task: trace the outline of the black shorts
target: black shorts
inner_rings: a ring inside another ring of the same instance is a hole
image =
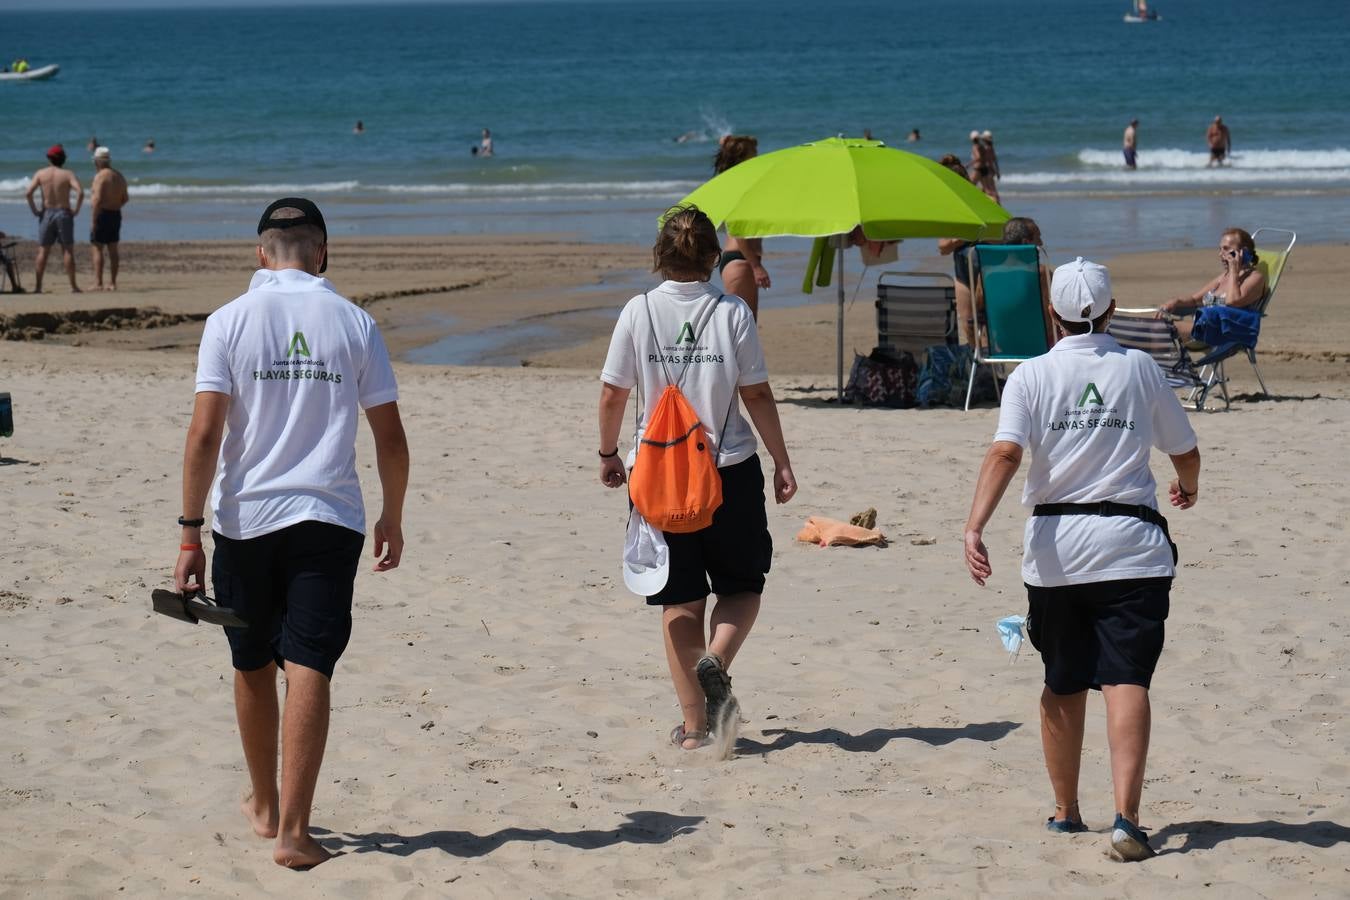
[[[969,287],[970,283],[970,265],[969,256],[972,244],[965,244],[953,252],[954,277],[959,284]]]
[[[121,210],[101,210],[95,218],[91,227],[90,242],[97,244],[111,244],[120,242],[120,230],[122,219]]]
[[[1041,655],[1045,666],[1045,683],[1054,694],[1068,695],[1104,685],[1135,684],[1148,688],[1163,647],[1172,577],[1107,581],[1056,587],[1027,586],[1029,605],[1027,635]]]
[[[663,532],[669,548],[669,579],[664,589],[646,599],[649,605],[676,605],[705,599],[710,592],[722,596],[740,593],[762,594],[772,555],[772,540],[768,530],[764,490],[765,482],[758,455],[753,455],[742,462],[719,469],[722,481],[723,504],[715,511],[711,525],[697,532],[685,533]]]
[[[219,604],[232,608],[250,624],[247,628],[224,628],[231,648],[233,667],[242,671],[258,670],[273,661],[280,665],[288,661],[319,671],[330,679],[350,637],[354,581],[365,535],[341,526],[306,521],[253,539],[235,540],[213,533],[215,547],[212,563],[212,579]]]

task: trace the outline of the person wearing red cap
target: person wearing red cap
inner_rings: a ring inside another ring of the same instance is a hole
[[[39,217],[38,238],[39,247],[35,263],[35,292],[41,293],[43,276],[51,246],[59,240],[62,247],[63,263],[73,291],[79,293],[80,289],[76,281],[73,250],[74,236],[74,219],[83,204],[84,190],[75,174],[63,168],[67,156],[63,147],[59,142],[50,148],[46,153],[49,164],[35,174],[26,192],[26,200],[35,217]],[[34,196],[40,188],[44,205],[39,209],[34,200]],[[73,210],[70,201],[71,192],[76,194]]]

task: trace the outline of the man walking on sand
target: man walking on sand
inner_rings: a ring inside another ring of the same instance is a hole
[[[35,262],[35,293],[41,293],[43,278],[51,246],[59,240],[62,247],[63,262],[73,292],[80,292],[76,279],[73,249],[74,219],[83,203],[84,191],[77,177],[63,167],[67,157],[62,145],[58,143],[47,150],[49,165],[36,172],[26,192],[25,198],[33,215],[39,219],[38,238],[39,247]],[[44,205],[39,209],[34,200],[34,195],[40,189]],[[76,199],[72,210],[70,199],[71,192],[76,192]]]
[[[1123,154],[1126,168],[1130,170],[1136,170],[1137,136],[1137,129],[1139,122],[1137,118],[1131,120],[1124,131],[1123,138]]]
[[[246,293],[217,310],[207,320],[199,351],[195,404],[184,453],[182,536],[174,583],[181,593],[204,590],[205,560],[200,538],[207,491],[211,487],[213,534],[212,580],[221,604],[232,608],[249,624],[225,630],[232,654],[237,719],[253,792],[241,806],[256,834],[275,839],[273,861],[293,869],[317,865],[331,856],[309,833],[310,814],[328,731],[331,676],[350,636],[353,587],[365,533],[365,518],[354,447],[361,407],[373,432],[384,509],[373,527],[377,573],[397,568],[405,545],[400,524],[409,468],[408,449],[397,404],[397,385],[379,329],[370,315],[337,293],[327,278],[327,232],[320,210],[307,199],[287,197],[268,206],[259,224],[258,269]],[[278,710],[276,682],[279,665],[287,679],[284,713]],[[277,780],[278,727],[281,753],[280,789]]]
[[[104,250],[106,245],[110,268],[110,279],[105,290],[116,291],[119,268],[119,248],[122,208],[129,200],[126,181],[122,174],[111,166],[109,147],[100,146],[95,149],[93,156],[96,172],[91,188],[91,232],[90,237],[97,290],[103,290]]]

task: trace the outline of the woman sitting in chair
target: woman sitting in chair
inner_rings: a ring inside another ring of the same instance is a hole
[[[1219,248],[1221,273],[1193,295],[1172,299],[1160,306],[1158,315],[1185,315],[1209,306],[1222,305],[1247,311],[1256,316],[1259,328],[1259,313],[1256,308],[1265,296],[1267,284],[1265,275],[1257,266],[1259,261],[1252,235],[1240,228],[1230,228],[1223,232]],[[1177,321],[1176,325],[1180,338],[1184,341],[1191,339],[1194,321]]]

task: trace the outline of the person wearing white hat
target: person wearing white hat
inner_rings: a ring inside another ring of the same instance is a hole
[[[110,149],[104,145],[94,149],[93,158],[96,172],[91,189],[91,229],[90,238],[96,283],[95,289],[116,291],[120,264],[119,249],[122,209],[129,200],[127,183],[123,175],[112,167]],[[105,246],[107,251],[110,268],[110,279],[105,289],[103,279]]]
[[[1100,690],[1105,698],[1116,816],[1110,835],[1111,851],[1122,860],[1142,860],[1155,854],[1138,819],[1150,729],[1149,686],[1162,648],[1176,558],[1165,520],[1157,511],[1156,486],[1148,464],[1152,446],[1168,454],[1178,476],[1169,486],[1170,505],[1185,510],[1197,503],[1200,458],[1196,438],[1182,407],[1152,359],[1140,351],[1123,349],[1105,330],[1114,308],[1107,268],[1081,258],[1055,269],[1051,287],[1052,318],[1063,337],[1048,353],[1021,364],[1006,381],[997,432],[982,465],[964,537],[965,562],[974,581],[983,586],[993,573],[983,532],[1027,451],[1032,456],[1022,501],[1034,510],[1025,527],[1022,575],[1029,599],[1028,632],[1044,663],[1045,683],[1040,702],[1042,744],[1056,806],[1046,827],[1057,833],[1085,831],[1077,796],[1088,689]]]
[[[970,163],[968,167],[970,180],[995,202],[1000,202],[995,182],[995,165],[991,141],[984,139],[978,130],[970,131],[971,151]]]

